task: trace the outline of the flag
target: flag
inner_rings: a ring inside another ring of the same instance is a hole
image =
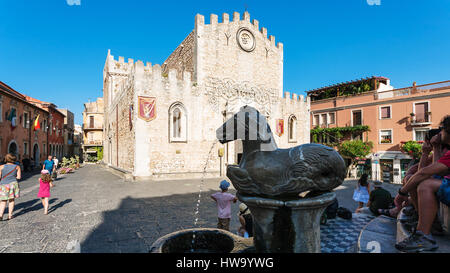
[[[39,114],[34,122],[33,127],[34,127],[34,131],[38,130],[39,128],[40,130],[39,118]]]
[[[8,119],[11,123],[11,128],[14,129],[17,125],[16,109],[14,108],[12,108],[11,111],[8,116],[7,121]]]

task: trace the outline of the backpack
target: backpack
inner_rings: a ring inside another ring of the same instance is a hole
[[[339,205],[337,198],[335,199],[334,199],[333,203],[328,206],[325,211],[326,217],[328,219],[332,219],[336,218],[337,212]]]
[[[349,210],[343,207],[339,207],[337,210],[337,215],[342,218],[348,220],[352,219],[352,212]]]

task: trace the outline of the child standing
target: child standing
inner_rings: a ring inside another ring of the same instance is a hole
[[[230,183],[223,179],[220,184],[221,192],[218,192],[211,195],[211,198],[217,203],[218,215],[218,223],[217,228],[229,231],[230,222],[231,218],[231,202],[235,203],[238,199],[233,194],[227,193]]]
[[[41,171],[41,178],[39,179],[40,185],[38,195],[41,199],[42,203],[44,207],[44,214],[47,215],[48,213],[49,202],[50,192],[50,188],[53,188],[52,179],[49,171],[45,169]]]
[[[368,176],[367,174],[363,174],[360,178],[358,182],[357,187],[354,191],[353,200],[357,201],[359,204],[358,208],[356,209],[356,213],[357,212],[364,207],[364,205],[368,203],[370,194],[370,187],[368,181]]]

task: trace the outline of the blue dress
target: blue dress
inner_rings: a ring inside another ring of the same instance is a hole
[[[367,186],[362,186],[358,185],[354,192],[353,199],[354,200],[358,202],[363,202],[361,203],[367,204],[369,200],[369,195]]]

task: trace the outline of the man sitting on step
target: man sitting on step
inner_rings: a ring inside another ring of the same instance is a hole
[[[446,116],[441,123],[442,127],[441,132],[431,139],[431,143],[433,146],[434,158],[438,160],[423,168],[419,168],[418,172],[411,177],[404,186],[400,188],[395,199],[396,206],[401,206],[402,203],[408,200],[409,193],[417,193],[417,206],[419,217],[416,230],[409,237],[395,245],[400,251],[411,252],[417,252],[435,250],[439,247],[431,234],[431,228],[438,211],[438,201],[442,202],[446,204],[450,204],[450,177],[444,177],[450,174],[450,151],[447,149],[442,149],[442,147],[450,145],[450,116]],[[441,156],[444,151],[445,155]]]

